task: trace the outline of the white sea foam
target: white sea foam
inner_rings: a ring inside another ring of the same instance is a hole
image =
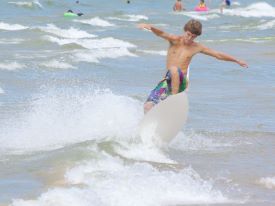
[[[72,61],[79,62],[83,62],[98,63],[100,62],[100,58],[98,56],[95,52],[78,52],[74,54],[72,59],[74,60]],[[108,54],[107,52],[106,54]],[[100,54],[99,56],[101,56]],[[106,57],[108,57],[107,55]]]
[[[239,2],[235,1],[231,3],[233,4],[232,5],[236,6],[240,6],[242,4]]]
[[[226,143],[213,139],[210,138],[203,135],[194,133],[189,135],[185,135],[184,133],[180,132],[172,143],[171,146],[172,147],[175,149],[185,151],[214,151],[218,149],[216,148],[222,148],[231,147],[234,145],[231,143]]]
[[[54,60],[53,60],[39,64],[42,66],[44,66],[50,68],[65,69],[73,69],[77,67],[72,66],[72,65],[65,62]]]
[[[259,3],[254,3],[246,7],[240,7],[232,9],[224,9],[223,11],[223,15],[235,16],[248,17],[248,18],[253,17],[259,17],[257,18],[265,17],[275,17],[275,7],[273,7],[267,3],[265,2],[257,2]],[[220,16],[220,10],[218,9],[214,9],[207,12],[206,13],[200,12],[192,12],[194,11],[188,12],[179,12],[174,14],[177,15],[183,15],[188,16],[192,18],[200,20],[205,21],[212,19],[219,18]]]
[[[8,63],[0,63],[0,69],[4,70],[8,70],[11,71],[24,68],[25,66],[24,64],[20,64],[16,62],[10,62]]]
[[[78,41],[79,44],[84,47],[90,49],[99,49],[124,48],[133,48],[137,47],[135,45],[125,41],[113,38],[114,37],[105,37],[107,38],[98,39],[94,39],[84,40]]]
[[[167,55],[167,51],[163,50],[162,51],[148,50],[142,50],[140,51],[147,54],[151,54],[156,55],[154,54],[158,55],[165,56]]]
[[[72,60],[78,62],[90,62],[99,63],[100,61],[100,59],[107,58],[111,58],[113,59],[125,56],[129,56],[133,57],[137,56],[133,54],[126,48],[109,48],[104,49],[99,49],[95,51],[85,52],[78,52],[73,55],[74,56]]]
[[[74,54],[72,60],[76,62],[78,61],[93,62],[99,62],[99,59],[106,58],[118,58],[124,56],[130,56],[134,57],[137,55],[135,55],[128,50],[128,48],[132,48],[136,47],[136,46],[128,42],[117,39],[110,37],[105,38],[101,39],[60,39],[55,37],[49,36],[45,36],[44,38],[52,42],[54,42],[60,45],[75,44],[76,44],[85,48],[90,49],[90,51],[84,51],[78,52]]]
[[[38,8],[43,8],[43,7],[39,1],[37,0],[32,0],[34,1],[29,1],[23,2],[25,1],[19,2],[21,1],[15,2],[8,2],[8,3],[17,5],[18,6],[26,7],[31,8],[35,7],[36,6],[40,7]]]
[[[213,40],[213,39],[204,40],[204,42],[243,42],[260,43],[270,41],[274,41],[275,37],[271,36],[272,37],[266,36],[268,37],[262,37],[246,38],[236,38],[224,39],[220,39],[216,40],[218,39]]]
[[[28,29],[28,27],[17,24],[9,24],[2,22],[0,22],[0,30],[6,30],[10,31],[23,30]]]
[[[77,44],[85,48],[90,49],[97,49],[120,48],[132,48],[136,47],[136,46],[128,42],[122,40],[111,38],[113,37],[108,37],[100,39],[62,39],[50,36],[45,36],[44,38],[52,42],[54,42],[60,45],[73,44]]]
[[[146,20],[150,19],[146,16],[142,15],[124,15],[120,17],[110,17],[107,19],[116,20],[124,21],[137,22],[142,20]]]
[[[5,93],[3,89],[0,87],[0,94],[4,94]]]
[[[275,20],[272,20],[267,22],[260,24],[262,25],[257,26],[258,29],[262,30],[271,29],[275,27]]]
[[[13,1],[7,3],[18,5],[17,6],[33,7],[33,2],[11,2]]]
[[[20,39],[16,38],[15,39],[9,38],[11,39],[2,38],[4,39],[0,39],[0,44],[17,44],[21,43],[25,41],[24,39]]]
[[[227,9],[222,13],[225,15],[235,16],[248,17],[255,17],[259,18],[264,17],[275,17],[275,8],[265,2],[257,2],[259,3],[254,3],[244,8]]]
[[[51,189],[44,193],[36,200],[28,200],[30,201],[20,199],[14,200],[10,206],[54,206],[52,205],[66,206],[70,205],[75,206],[91,206],[89,205],[101,206],[103,205],[101,200],[100,199],[96,197],[96,195],[92,190],[86,189],[72,188],[68,189],[62,188],[54,188],[56,189]]]
[[[175,14],[179,15],[183,15],[186,16],[199,20],[203,21],[207,21],[213,19],[221,17],[217,14],[213,13],[205,13],[195,12],[191,11],[193,12],[180,12]]]
[[[33,3],[38,6],[38,7],[43,8],[42,4],[38,1],[40,0],[33,0]]]
[[[63,39],[51,36],[46,35],[48,36],[43,36],[42,38],[49,41],[56,43],[57,43],[57,44],[62,46],[63,45],[72,44],[76,44],[81,41],[77,40],[78,39]]]
[[[114,146],[114,151],[121,156],[128,159],[140,161],[153,162],[169,164],[176,164],[177,162],[169,158],[159,147],[160,146],[150,143],[148,145],[148,140],[147,142],[141,141],[141,143],[130,143],[130,144],[126,142],[121,143],[122,145],[117,146],[119,145]]]
[[[74,168],[68,171],[66,175],[68,181],[73,184],[86,184],[93,192],[98,194],[98,198],[103,200],[104,205],[117,205],[121,206],[132,205],[141,205],[145,206],[156,205],[170,205],[220,203],[229,201],[223,196],[221,192],[214,189],[211,182],[203,180],[192,168],[188,168],[177,171],[161,171],[146,163],[138,163],[126,165],[124,163],[121,159],[105,155],[100,157],[99,160],[90,161]]]
[[[120,139],[127,141],[132,138],[143,113],[142,110],[142,104],[134,99],[123,96],[114,95],[109,91],[104,91],[100,92],[95,90],[91,91],[86,91],[81,94],[77,92],[68,92],[63,93],[50,90],[47,94],[36,97],[32,104],[33,105],[28,112],[22,114],[21,118],[11,119],[9,124],[5,126],[0,125],[0,140],[1,142],[0,151],[6,148],[11,151],[26,152],[41,150],[50,150],[70,144],[92,140],[100,141],[110,137],[113,141],[120,141]]]
[[[59,28],[56,26],[52,24],[49,24],[45,27],[40,27],[41,30],[45,32],[53,34],[60,37],[67,38],[77,39],[86,38],[92,38],[96,37],[96,35],[90,34],[85,31],[84,31],[71,27],[68,29],[63,29]]]
[[[81,20],[74,20],[75,22],[79,22],[84,24],[88,24],[94,26],[106,27],[110,27],[115,26],[115,25],[109,22],[98,17],[95,17],[91,19]]]
[[[129,18],[129,21],[135,21],[146,20],[150,19],[146,16],[142,15],[124,15]]]
[[[275,189],[275,176],[273,177],[269,177],[261,178],[259,181],[259,183],[263,185],[267,188],[271,189]]]
[[[86,187],[79,188],[75,187],[67,188],[56,188],[48,190],[35,200],[14,200],[11,206],[37,206],[41,205],[45,206],[56,205],[64,206],[69,205],[80,205],[87,206],[91,205],[98,206],[106,205],[119,206],[140,206],[169,205],[202,204],[211,204],[226,203],[230,201],[219,191],[213,188],[213,184],[209,181],[204,180],[190,167],[176,172],[170,171],[161,171],[145,163],[125,164],[121,159],[102,154],[97,159],[79,165],[69,170],[66,175],[67,181],[72,184],[84,184]]]

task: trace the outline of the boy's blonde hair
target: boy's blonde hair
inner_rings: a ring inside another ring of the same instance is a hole
[[[193,34],[197,35],[197,36],[201,35],[202,31],[202,25],[198,20],[192,19],[190,20],[186,23],[184,27],[184,31],[189,31]]]

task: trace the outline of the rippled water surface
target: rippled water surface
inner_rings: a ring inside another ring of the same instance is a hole
[[[111,206],[190,205],[275,205],[275,126],[275,84],[275,2],[271,0],[232,1],[234,5],[220,13],[218,0],[206,1],[210,10],[206,13],[193,12],[197,1],[183,1],[187,11],[177,13],[171,12],[174,1],[134,0],[129,4],[122,0],[102,1],[80,0],[79,5],[72,0],[61,1],[57,0],[9,0],[1,2],[0,37],[0,137],[0,205],[25,206],[80,205]],[[244,69],[233,63],[219,61],[211,57],[199,54],[193,60],[190,66],[189,111],[188,121],[180,133],[170,144],[160,148],[150,141],[141,139],[137,132],[139,122],[143,116],[143,103],[149,92],[165,73],[165,57],[168,43],[148,32],[137,29],[136,24],[143,22],[150,23],[170,33],[181,34],[183,25],[191,18],[196,18],[203,23],[203,34],[197,40],[206,46],[232,55],[248,62],[250,68]],[[66,18],[62,14],[69,9],[84,13],[82,17]]]

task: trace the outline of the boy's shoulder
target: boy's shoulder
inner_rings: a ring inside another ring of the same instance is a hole
[[[198,42],[193,42],[193,44],[191,46],[191,50],[193,54],[199,53],[206,47],[204,45]]]
[[[203,48],[204,47],[203,44],[202,44],[198,42],[194,41],[191,46],[193,48]]]

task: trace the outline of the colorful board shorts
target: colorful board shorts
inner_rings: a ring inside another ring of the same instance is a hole
[[[161,101],[165,99],[170,95],[172,94],[171,79],[171,75],[170,71],[167,71],[167,72],[164,79],[158,83],[158,84],[151,92],[148,98],[147,98],[146,102],[154,102],[152,103],[157,104]],[[180,68],[178,68],[179,77],[180,79],[179,92],[181,92],[185,90],[187,86],[188,80],[187,82],[187,77],[183,74]]]

